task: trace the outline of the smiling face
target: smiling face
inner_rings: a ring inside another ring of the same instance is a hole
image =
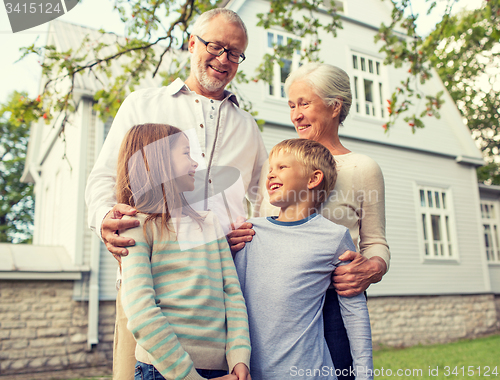
[[[175,144],[172,148],[171,152],[172,172],[179,192],[189,191],[193,191],[195,179],[194,180],[195,171],[198,165],[198,163],[191,158],[189,141],[185,135],[182,132]]]
[[[189,51],[193,54],[191,60],[191,72],[190,76],[186,82],[191,89],[197,93],[211,98],[222,99],[225,86],[233,79],[238,69],[239,65],[228,60],[226,51],[219,58],[207,52],[206,45],[201,42],[197,37],[191,34],[189,42]],[[229,22],[222,16],[219,15],[210,21],[204,33],[199,37],[208,42],[213,42],[219,45],[237,53],[243,53],[246,46],[246,38],[244,30],[237,24]]]
[[[269,171],[266,182],[266,186],[270,199],[270,203],[275,206],[285,209],[298,204],[303,200],[307,200],[309,191],[308,186],[310,180],[310,176],[304,164],[300,163],[292,153],[287,153],[281,150],[269,157]]]
[[[290,117],[300,138],[312,140],[322,143],[326,136],[334,133],[338,133],[338,121],[339,107],[335,107],[335,105],[327,106],[319,96],[315,92],[310,84],[304,81],[296,81],[290,86],[288,94],[288,102],[290,109]]]

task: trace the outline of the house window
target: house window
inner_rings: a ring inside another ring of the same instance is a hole
[[[452,215],[452,209],[451,198],[449,190],[437,188],[425,187],[419,187],[420,222],[422,226],[423,239],[424,243],[424,257],[432,259],[439,258],[445,259],[457,257],[456,246],[454,243],[454,221]]]
[[[500,244],[499,233],[500,231],[498,209],[498,202],[487,202],[483,201],[481,204],[481,213],[484,235],[487,261],[500,263]]]
[[[385,86],[382,74],[382,60],[361,53],[353,52],[352,56],[354,96],[354,104],[356,113],[367,117],[381,119],[386,117],[386,113],[384,109],[384,90]]]
[[[291,58],[282,58],[281,61],[282,65],[275,63],[272,78],[272,82],[268,86],[268,95],[281,99],[286,99],[284,88],[284,83],[289,73],[300,66],[300,47],[302,44],[301,40],[296,38],[296,36],[287,34],[280,32],[272,31],[274,32],[267,32],[267,37],[266,46],[269,54],[273,54],[275,46],[281,46],[285,45],[289,46],[294,42],[299,44],[294,50]]]

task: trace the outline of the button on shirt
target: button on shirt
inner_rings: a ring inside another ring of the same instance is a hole
[[[251,201],[256,193],[261,168],[267,157],[261,134],[252,116],[239,108],[236,98],[231,92],[225,91],[223,101],[212,101],[189,90],[182,80],[178,79],[166,87],[139,90],[129,95],[124,101],[117,114],[94,167],[88,179],[85,197],[89,212],[88,226],[95,231],[100,231],[102,220],[116,203],[115,187],[118,154],[121,143],[127,131],[136,124],[155,123],[169,124],[185,131],[190,141],[192,158],[199,163],[196,183],[204,189],[204,199],[212,199],[220,186],[220,167],[234,168],[240,173],[243,191],[248,193]],[[210,202],[205,202],[204,208],[211,208]],[[212,173],[219,173],[219,178],[213,178]]]
[[[200,96],[200,100],[202,104],[203,113],[209,117],[206,117],[205,132],[206,144],[207,148],[212,147],[215,141],[215,137],[217,124],[217,117],[219,114],[220,106],[225,101],[210,99]]]

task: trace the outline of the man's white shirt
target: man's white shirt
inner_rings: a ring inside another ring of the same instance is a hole
[[[144,89],[132,93],[125,99],[116,116],[93,169],[88,179],[85,196],[88,209],[88,225],[100,236],[102,220],[116,203],[115,187],[118,155],[120,146],[127,131],[135,125],[150,123],[168,124],[183,130],[190,140],[191,156],[199,165],[196,172],[194,193],[185,193],[186,198],[198,209],[211,209],[218,214],[217,209],[224,208],[231,211],[227,221],[234,221],[238,213],[245,193],[248,193],[251,202],[256,194],[261,168],[267,157],[261,134],[253,117],[239,108],[235,95],[226,90],[222,101],[208,99],[188,89],[182,80],[178,79],[167,87]],[[227,234],[226,221],[220,220]]]

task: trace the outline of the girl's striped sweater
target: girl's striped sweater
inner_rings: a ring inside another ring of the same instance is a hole
[[[147,230],[148,240],[143,233],[143,226],[147,215],[138,213],[136,217],[141,221],[141,226],[121,232],[121,236],[133,238],[136,242],[135,246],[128,248],[130,254],[122,259],[122,300],[128,320],[128,327],[137,341],[136,359],[155,366],[166,379],[201,379],[195,369],[228,369],[230,373],[234,366],[241,362],[249,366],[250,346],[247,311],[231,254],[221,227],[212,212],[206,212],[201,228],[196,221],[186,216],[171,220],[171,232],[164,231],[162,241],[157,240],[160,235],[156,222],[149,224]]]

